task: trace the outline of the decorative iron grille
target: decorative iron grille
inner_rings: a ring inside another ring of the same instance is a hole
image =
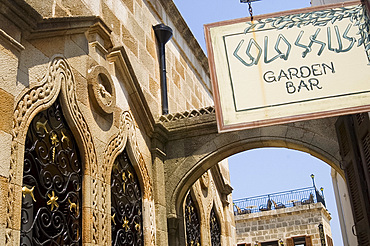
[[[292,190],[264,195],[252,197],[233,200],[234,210],[235,215],[247,214],[266,211],[274,209],[279,209],[304,205],[321,202],[325,206],[325,201],[324,197],[323,192],[319,193],[321,192],[314,186],[305,188]]]
[[[113,166],[111,177],[111,211],[112,241],[112,245],[116,246],[120,245],[129,246],[137,246],[144,245],[142,222],[142,197],[139,182],[126,151],[118,156]]]
[[[76,143],[63,115],[58,99],[51,107],[37,114],[31,123],[26,136],[23,177],[22,196],[21,227],[20,245],[24,246],[29,245],[50,245],[54,246],[65,245],[70,245],[72,246],[81,245],[81,215],[82,207],[81,194],[82,172],[79,152]]]
[[[189,194],[186,199],[185,204],[185,215],[186,229],[187,245],[190,246],[200,246],[200,222],[196,207],[194,202],[190,194]]]
[[[221,246],[221,230],[220,226],[219,221],[213,208],[212,208],[210,216],[210,226],[211,244],[213,246]]]

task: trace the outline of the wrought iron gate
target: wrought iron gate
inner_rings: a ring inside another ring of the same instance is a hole
[[[213,246],[221,246],[221,230],[220,226],[219,221],[213,208],[212,208],[210,216],[210,226],[211,244]]]
[[[191,196],[191,194],[189,194],[186,199],[185,204],[185,213],[186,231],[187,245],[190,246],[200,246],[200,222],[197,210],[194,202]]]
[[[142,222],[142,197],[139,182],[126,151],[118,156],[113,166],[111,177],[111,211],[112,219],[111,217],[112,235],[112,245],[116,246],[120,245],[129,246],[139,246],[144,244]]]
[[[76,246],[81,244],[81,228],[82,194],[81,196],[82,173],[80,157],[76,143],[63,115],[58,99],[51,107],[37,114],[30,124],[27,134],[25,145],[22,196],[21,227],[21,245],[49,245],[53,246],[66,245]]]

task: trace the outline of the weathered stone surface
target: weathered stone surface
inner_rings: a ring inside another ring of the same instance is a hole
[[[0,177],[6,177],[6,179],[9,175],[10,160],[11,154],[11,143],[12,137],[11,135],[0,130]],[[0,97],[1,99],[1,95]]]
[[[7,133],[11,133],[12,125],[13,112],[14,96],[8,93],[2,89],[0,89],[0,106],[1,104],[0,111],[0,116],[1,114],[0,121],[0,130],[5,132]]]
[[[4,215],[7,213],[6,209],[6,205],[8,194],[8,184],[9,186],[8,180],[7,178],[0,176],[0,213],[3,215]],[[6,222],[6,216],[1,216],[0,217],[0,237],[2,232],[3,233],[4,233]]]
[[[248,214],[236,215],[235,219],[237,235],[237,243],[252,243],[256,241],[262,242],[271,241],[276,241],[282,238],[285,245],[286,243],[286,239],[293,237],[310,236],[312,239],[319,238],[318,224],[321,223],[325,226],[325,234],[331,237],[330,224],[330,215],[323,205],[319,202],[314,204],[304,205],[267,211]]]

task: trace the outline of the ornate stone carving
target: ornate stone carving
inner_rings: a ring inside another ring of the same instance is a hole
[[[111,221],[111,217],[109,217],[109,211],[107,205],[108,207],[108,198],[107,200],[108,189],[109,189],[106,183],[102,182],[102,214],[101,229],[102,233],[101,241],[102,245],[106,245],[110,244],[107,242],[111,242],[111,234],[109,229],[110,227]]]
[[[121,115],[120,119],[119,130],[117,134],[111,138],[104,152],[104,160],[103,171],[101,175],[102,180],[107,183],[110,176],[110,172],[112,169],[113,164],[118,155],[123,151],[126,146],[128,141],[131,150],[134,155],[134,160],[138,165],[140,172],[138,175],[141,175],[143,182],[143,199],[151,202],[153,198],[152,195],[152,185],[148,170],[142,154],[139,149],[136,133],[137,127],[131,114],[129,111],[124,111]],[[155,245],[155,226],[150,225],[151,235],[151,240],[152,245]],[[154,219],[154,210],[152,207],[150,210],[150,217],[151,225]]]
[[[138,146],[136,134],[137,128],[132,117],[130,112],[126,111],[122,113],[120,120],[119,130],[118,134],[111,139],[105,151],[104,156],[104,170],[102,173],[102,180],[106,181],[112,167],[114,161],[118,154],[122,152],[126,145],[128,140],[136,161],[137,162],[142,176],[143,176],[144,187],[144,194],[143,198],[151,200],[152,191],[150,178],[143,156],[140,151]]]
[[[160,122],[171,122],[179,120],[184,119],[202,116],[202,115],[206,115],[215,114],[215,110],[214,106],[210,106],[208,107],[207,107],[197,110],[186,111],[182,113],[178,113],[165,115],[162,115],[159,119]]]
[[[155,244],[156,236],[156,230],[155,217],[153,211],[155,211],[155,208],[154,201],[149,201],[150,207],[149,205],[150,211],[150,224],[151,232],[150,230],[151,240],[151,245],[153,246],[157,245]]]
[[[24,147],[21,143],[25,142],[25,136],[27,132],[28,126],[31,121],[33,116],[39,111],[50,106],[55,101],[60,90],[62,80],[67,81],[72,80],[72,74],[65,69],[66,65],[64,61],[56,58],[49,64],[48,72],[41,82],[28,89],[18,98],[13,115],[13,125],[11,149],[11,154],[9,174],[8,200],[7,201],[7,222],[6,227],[10,229],[17,228],[13,223],[14,219],[14,213],[18,212],[16,209],[20,212],[20,207],[15,209],[15,205],[14,201],[17,194],[15,194],[14,184],[21,185],[21,171],[23,166],[24,165],[18,162],[23,161],[23,152]],[[5,244],[10,246],[13,242],[13,235],[12,230],[7,230]]]
[[[49,107],[57,98],[61,90],[61,103],[63,108],[71,123],[77,131],[83,145],[83,151],[85,155],[86,165],[86,170],[89,170],[93,177],[97,177],[97,161],[95,149],[90,130],[79,108],[77,101],[75,80],[72,73],[72,69],[64,57],[58,55],[54,56],[49,64],[47,73],[42,81],[26,89],[16,101],[13,117],[13,126],[9,178],[10,184],[8,190],[8,194],[9,198],[7,204],[7,223],[6,227],[9,229],[16,229],[18,225],[13,224],[14,218],[14,213],[20,213],[20,208],[14,201],[17,196],[22,194],[15,194],[14,184],[20,186],[22,181],[21,172],[23,168],[23,157],[25,136],[29,125],[34,115],[44,109]],[[97,227],[98,209],[93,209],[94,218],[93,223],[93,238],[98,232]],[[12,230],[7,230],[5,245],[12,245],[14,241]],[[92,192],[96,194],[92,198],[94,201],[97,197],[97,187],[94,187]],[[93,243],[98,244],[97,240]]]
[[[202,189],[207,189],[209,186],[210,179],[208,171],[206,171],[201,177],[199,180],[200,182],[200,186],[201,184]]]
[[[116,104],[116,96],[114,84],[112,80],[108,71],[104,67],[100,66],[95,66],[89,70],[88,76],[89,92],[89,96],[92,102],[94,107],[102,114],[111,114],[113,111]]]

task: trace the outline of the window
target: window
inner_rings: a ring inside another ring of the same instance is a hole
[[[272,241],[268,242],[265,242],[261,243],[261,246],[278,246],[278,241]]]
[[[143,235],[142,202],[142,195],[139,182],[137,176],[128,156],[126,151],[122,151],[124,152],[118,156],[113,165],[111,176],[111,213],[112,241],[112,245],[117,246],[121,245],[128,246],[139,246],[144,245]]]
[[[213,208],[212,207],[210,218],[210,227],[211,241],[211,245],[214,246],[221,246],[221,230],[220,226],[219,221]]]
[[[197,210],[194,202],[190,193],[188,195],[185,202],[185,213],[186,231],[186,235],[187,245],[190,246],[200,246],[200,222]]]
[[[306,246],[306,241],[305,237],[300,237],[298,238],[294,238],[294,245],[297,246]]]
[[[60,104],[57,100],[51,107],[37,114],[32,121],[28,130],[25,143],[22,195],[20,245],[51,245],[55,246],[66,245],[82,245],[81,239],[82,229],[81,223],[82,199],[82,171],[80,157],[76,142],[65,120]]]
[[[299,236],[301,237],[288,238],[287,241],[287,246],[312,246],[311,236]]]
[[[331,237],[327,235],[326,236],[327,242],[327,246],[333,246],[333,241]]]

